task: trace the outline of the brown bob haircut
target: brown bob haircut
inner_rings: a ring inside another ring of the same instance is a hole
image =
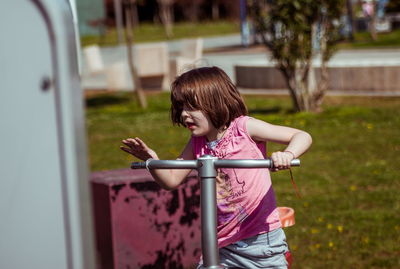
[[[239,92],[226,73],[221,69],[217,67],[204,67],[191,70],[181,75],[172,83],[171,96],[171,118],[173,123],[179,125],[184,125],[181,115],[185,104],[188,109],[195,110],[200,110],[207,115],[215,128],[220,129],[229,126],[230,122],[241,115],[247,115],[247,108]]]

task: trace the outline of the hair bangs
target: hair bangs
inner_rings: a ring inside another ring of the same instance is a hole
[[[197,90],[190,86],[190,84],[182,83],[176,80],[172,85],[171,100],[171,119],[174,124],[183,125],[183,122],[181,116],[184,106],[191,110],[198,110],[200,109],[199,105],[197,101],[198,100],[197,95]]]

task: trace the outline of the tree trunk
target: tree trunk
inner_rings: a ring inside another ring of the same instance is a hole
[[[158,1],[159,7],[159,13],[161,21],[164,27],[165,32],[168,39],[172,38],[173,36],[173,32],[172,28],[173,24],[173,15],[172,2],[170,1],[166,1],[160,0]]]
[[[132,48],[134,44],[132,28],[132,13],[131,9],[129,5],[126,5],[125,8],[126,21],[127,29],[126,34],[128,58],[128,62],[132,79],[135,86],[135,91],[139,105],[143,108],[147,108],[147,101],[142,88],[140,80],[138,76],[137,71],[134,65]]]
[[[114,4],[115,20],[117,30],[118,38],[118,43],[120,44],[124,41],[123,34],[124,30],[123,28],[123,24],[121,0],[114,0]]]
[[[290,93],[293,105],[294,108],[296,112],[305,111],[307,111],[307,103],[305,102],[305,98],[304,93],[306,92],[301,73],[297,66],[290,72],[287,71],[289,70],[280,69],[284,76],[285,76],[285,80]]]
[[[219,14],[219,1],[217,0],[213,0],[212,3],[212,19],[215,20],[219,20],[220,15]]]
[[[309,111],[319,112],[321,111],[321,107],[325,94],[327,87],[328,75],[326,66],[327,56],[327,33],[326,29],[328,22],[325,21],[327,17],[323,17],[318,28],[318,22],[314,23],[312,27],[312,36],[318,36],[317,43],[318,41],[318,50],[312,49],[311,57],[309,60],[309,69],[308,73],[309,93],[310,98],[309,105]],[[320,78],[318,84],[315,73],[316,67],[314,63],[314,59],[317,60],[319,56],[320,62]]]
[[[294,108],[297,112],[302,111],[306,111],[319,112],[324,94],[323,90],[319,88],[319,86],[316,82],[315,71],[313,64],[306,63],[302,63],[298,62],[292,73],[285,72],[281,69],[286,79],[287,84],[290,94],[292,98]]]
[[[314,104],[313,103],[313,95],[316,91],[316,87],[314,69],[312,63],[310,63],[313,59],[309,59],[310,62],[299,64],[296,71],[296,78],[299,89],[299,95],[301,96],[302,106],[302,111],[313,111]]]
[[[372,0],[373,10],[370,18],[369,25],[369,29],[371,37],[372,40],[375,41],[377,40],[376,23],[376,1],[374,0]]]
[[[327,67],[328,52],[327,43],[328,42],[327,37],[327,32],[325,27],[321,27],[320,51],[319,52],[321,64],[320,62],[320,79],[317,85],[316,90],[313,96],[313,111],[320,111],[321,109],[322,103],[328,87],[328,83],[329,79]]]

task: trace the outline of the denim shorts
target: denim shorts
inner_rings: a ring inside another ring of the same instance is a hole
[[[248,269],[255,268],[265,268],[288,269],[288,264],[285,255],[288,251],[288,247],[285,234],[283,230],[280,228],[275,230],[242,240],[222,248],[219,250],[220,260],[220,264],[226,268],[244,268]],[[196,268],[201,268],[201,263],[200,265]]]

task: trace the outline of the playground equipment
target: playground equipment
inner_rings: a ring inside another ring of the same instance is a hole
[[[218,168],[273,168],[273,161],[269,159],[241,159],[231,160],[219,159],[210,155],[204,155],[196,160],[156,160],[150,159],[145,162],[134,162],[131,166],[132,169],[140,169],[145,168],[150,169],[197,169],[200,178],[201,200],[201,230],[202,236],[201,240],[203,259],[203,269],[223,269],[219,262],[219,258],[217,238],[217,223],[216,218],[217,214],[216,205],[216,177]],[[300,160],[296,159],[291,161],[291,166],[300,166]]]
[[[86,153],[82,92],[78,70],[76,38],[71,8],[66,0],[15,0],[13,1],[0,1],[0,30],[2,34],[2,40],[0,44],[0,118],[1,126],[0,155],[1,175],[0,198],[0,268],[83,269],[95,269],[93,236]]]

